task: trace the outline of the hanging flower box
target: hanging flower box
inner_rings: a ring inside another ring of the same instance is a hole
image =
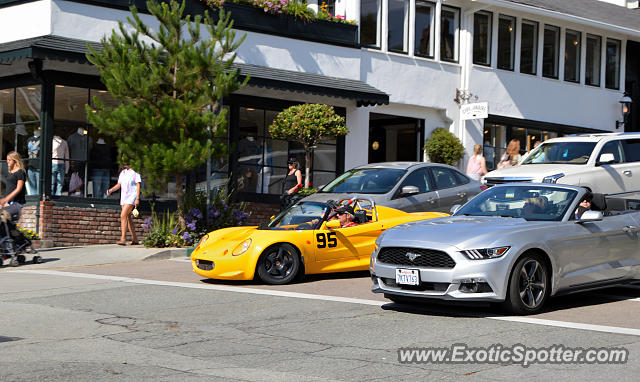
[[[281,36],[304,40],[351,47],[358,47],[358,25],[322,20],[305,21],[297,19],[293,16],[284,14],[273,14],[265,13],[263,9],[254,6],[228,2],[224,4],[224,9],[231,12],[234,23],[236,29]],[[142,13],[148,13],[145,0],[68,0],[72,2],[82,3],[123,10],[128,10],[130,5],[134,5]],[[211,8],[202,0],[187,0],[184,13],[193,16],[202,15],[206,9],[215,17],[218,11]]]

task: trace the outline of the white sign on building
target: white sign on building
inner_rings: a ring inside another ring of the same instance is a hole
[[[483,118],[488,118],[488,102],[479,102],[477,103],[463,104],[460,108],[460,116],[462,120],[478,119]]]

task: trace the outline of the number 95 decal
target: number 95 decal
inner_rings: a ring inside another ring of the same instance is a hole
[[[323,248],[327,247],[332,248],[337,246],[337,240],[336,233],[334,232],[329,232],[331,233],[323,234],[325,233],[320,233],[316,234],[317,244],[317,248]]]

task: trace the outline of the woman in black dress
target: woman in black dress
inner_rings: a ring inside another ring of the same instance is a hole
[[[302,177],[300,167],[298,162],[293,158],[289,158],[287,163],[288,167],[288,171],[283,181],[282,193],[281,200],[281,210],[286,209],[291,203],[291,196],[297,192],[301,188],[302,184]]]
[[[26,173],[22,159],[18,153],[14,151],[10,151],[7,155],[6,159],[9,172],[8,176],[6,178],[6,195],[0,199],[0,206],[13,216],[19,216],[22,207],[25,203],[25,187]]]

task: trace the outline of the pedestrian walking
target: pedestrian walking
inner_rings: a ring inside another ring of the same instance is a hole
[[[466,174],[471,178],[480,182],[480,178],[488,172],[486,168],[486,163],[485,159],[483,155],[483,146],[477,143],[474,147],[474,155],[469,159],[467,167]]]
[[[25,203],[25,186],[26,174],[24,165],[21,157],[16,151],[12,151],[7,154],[6,159],[8,170],[8,174],[6,178],[6,193],[4,197],[0,199],[0,207],[7,211],[13,216],[19,216],[22,208]]]
[[[119,176],[117,184],[107,190],[107,196],[118,190],[121,190],[120,204],[121,204],[121,237],[117,244],[120,245],[126,245],[126,232],[128,227],[132,240],[129,245],[134,245],[138,244],[135,230],[133,224],[131,214],[134,208],[139,206],[141,177],[138,173],[125,164]]]

